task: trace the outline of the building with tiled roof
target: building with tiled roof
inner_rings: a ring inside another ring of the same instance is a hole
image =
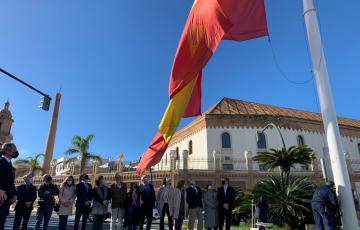
[[[258,151],[262,151],[270,148],[282,148],[282,143],[278,133],[273,129],[269,129],[257,138],[257,132],[261,131],[267,124],[272,123],[276,124],[280,129],[285,141],[287,147],[295,145],[305,144],[314,150],[318,159],[323,156],[327,162],[330,162],[327,145],[322,122],[321,115],[317,113],[250,102],[227,98],[223,99],[175,134],[164,156],[159,164],[155,166],[155,170],[165,170],[170,169],[170,155],[171,151],[176,152],[176,168],[181,170],[186,159],[189,169],[214,169],[215,154],[218,154],[221,160],[221,166],[222,170],[239,170],[243,167],[246,154],[254,156]],[[344,118],[338,118],[345,154],[352,159],[360,159],[360,120]],[[188,157],[184,158],[184,150],[186,150]],[[307,166],[298,166],[303,167],[307,168]]]

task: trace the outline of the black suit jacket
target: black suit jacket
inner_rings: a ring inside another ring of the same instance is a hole
[[[88,183],[88,190],[86,190],[86,188],[83,182],[80,182],[80,183],[76,185],[75,194],[77,199],[76,202],[75,206],[80,209],[89,209],[90,212],[90,207],[85,206],[85,203],[88,201],[92,201],[93,198],[92,193],[92,188],[91,184]]]
[[[0,176],[1,174],[0,181],[0,189],[5,191],[8,198],[3,205],[0,206],[0,215],[5,215],[6,217],[9,213],[10,203],[11,198],[15,195],[16,195],[16,188],[14,183],[15,177],[15,170],[4,157],[0,157]]]
[[[188,187],[186,190],[186,197],[189,209],[198,208],[203,208],[202,196],[202,192],[200,188],[197,186],[196,185],[197,193],[195,191],[192,187]]]
[[[16,205],[15,207],[15,211],[31,211],[33,208],[33,204],[37,197],[37,191],[36,186],[30,184],[28,190],[26,184],[21,184],[23,185],[18,186],[17,191],[18,200]],[[30,207],[26,207],[25,204],[26,202],[30,202],[32,203]]]
[[[150,191],[146,191],[145,186],[146,185],[141,185],[140,188],[140,195],[141,199],[143,202],[142,207],[148,208],[152,208],[151,209],[155,206],[156,198],[155,192],[154,188],[152,184],[148,184],[149,190]]]
[[[218,188],[217,195],[218,200],[219,204],[219,208],[222,208],[224,203],[228,203],[229,204],[229,208],[231,211],[234,207],[235,197],[235,193],[233,187],[229,186],[228,187],[225,195],[224,188],[224,187],[222,186]]]

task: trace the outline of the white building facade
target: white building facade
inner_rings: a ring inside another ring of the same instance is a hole
[[[326,163],[330,179],[331,175],[330,162],[326,140],[324,133],[320,114],[292,109],[278,107],[225,98],[218,103],[175,134],[165,154],[162,159],[154,168],[154,170],[170,170],[170,152],[175,151],[177,156],[176,159],[176,169],[183,169],[184,161],[183,151],[187,149],[188,155],[188,169],[202,169],[214,170],[215,164],[214,165],[216,154],[221,160],[221,169],[225,171],[230,171],[243,170],[246,166],[246,156],[249,157],[255,156],[257,152],[273,148],[278,149],[282,148],[282,142],[279,134],[275,128],[268,129],[257,137],[257,133],[261,132],[268,123],[274,123],[279,127],[287,148],[298,145],[306,145],[312,149],[316,155],[317,159],[324,158]],[[351,170],[360,170],[360,121],[351,119],[339,118],[339,123],[346,157],[354,162]],[[309,166],[299,165],[293,170],[307,170]]]

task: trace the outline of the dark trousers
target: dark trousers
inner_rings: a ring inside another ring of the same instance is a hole
[[[164,219],[165,213],[168,217],[168,220],[169,230],[172,230],[173,228],[172,216],[170,216],[169,207],[168,203],[164,203],[162,210],[162,213],[160,219],[160,230],[164,230]]]
[[[105,217],[104,215],[93,215],[93,223],[92,230],[103,230],[103,225]]]
[[[220,208],[219,211],[219,230],[222,230],[224,225],[224,217],[226,220],[226,230],[230,230],[231,224],[231,219],[232,215],[231,217],[232,212],[231,210],[227,210],[223,208]]]
[[[315,223],[316,225],[316,229],[319,230],[332,230],[334,229],[333,224],[333,219],[331,214],[325,210],[325,205],[320,203],[312,202],[311,204]]]
[[[43,230],[47,230],[48,229],[48,225],[52,214],[53,208],[40,208],[37,210],[36,221],[35,230],[39,230],[42,223],[42,221],[44,221],[43,226]]]
[[[80,218],[82,217],[82,221],[81,230],[85,230],[86,228],[87,220],[89,217],[89,210],[80,208],[76,208],[75,218],[74,227],[73,229],[76,230],[78,230],[79,222],[80,222]]]
[[[7,216],[1,215],[0,216],[0,230],[4,230],[4,226],[6,221]]]
[[[179,212],[179,216],[178,219],[175,220],[175,227],[174,225],[175,230],[182,230],[182,228],[184,217],[184,213],[181,217]]]
[[[151,229],[153,213],[153,209],[154,208],[150,207],[141,206],[140,211],[141,211],[140,215],[140,226],[139,230],[143,230],[143,228],[145,217],[146,219],[146,230],[150,230]]]
[[[31,214],[31,210],[16,210],[15,215],[14,223],[13,226],[13,230],[19,230],[21,222],[22,220],[22,225],[21,230],[27,230],[27,227],[29,219]]]
[[[59,221],[58,230],[66,230],[68,218],[68,216],[64,215],[60,215],[59,217]]]

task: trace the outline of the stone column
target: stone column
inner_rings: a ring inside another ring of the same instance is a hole
[[[44,168],[45,172],[45,173],[49,173],[51,160],[52,160],[53,156],[54,147],[56,134],[58,117],[60,104],[61,95],[62,94],[58,93],[56,95],[54,108],[50,125],[46,146],[44,153],[44,158],[42,167]]]
[[[50,170],[49,175],[54,176],[56,175],[56,171],[57,161],[56,160],[52,160],[50,166]]]
[[[118,173],[122,173],[124,164],[123,163],[125,158],[123,154],[121,154],[118,159],[117,164],[117,171]]]
[[[187,183],[188,177],[188,157],[189,155],[188,150],[183,150],[183,179],[185,182],[186,183]]]
[[[176,163],[176,159],[177,155],[175,150],[171,150],[170,153],[170,165],[171,177],[172,185],[175,186],[176,186],[175,183],[175,175]]]
[[[254,184],[254,174],[253,169],[252,152],[250,151],[245,151],[246,168],[248,171],[248,179],[247,184],[248,188],[247,188],[248,190],[253,188]]]
[[[316,172],[318,170],[317,159],[313,159],[311,162],[310,166],[310,170],[314,172]]]
[[[221,154],[219,150],[214,150],[213,153],[214,161],[215,177],[215,182],[214,186],[218,187],[218,185],[219,187],[221,183],[220,179],[221,181]]]
[[[93,173],[93,178],[92,183],[94,187],[95,185],[95,183],[97,175],[98,161],[95,160],[93,163],[93,170],[91,171],[93,171],[92,175]]]
[[[349,173],[350,182],[352,187],[356,186],[355,185],[355,184],[353,180],[353,172],[352,168],[351,157],[349,153],[347,152],[345,153],[344,153],[346,161],[347,168]]]
[[[70,173],[71,175],[75,175],[75,172],[76,166],[75,162],[71,162],[70,165]]]

